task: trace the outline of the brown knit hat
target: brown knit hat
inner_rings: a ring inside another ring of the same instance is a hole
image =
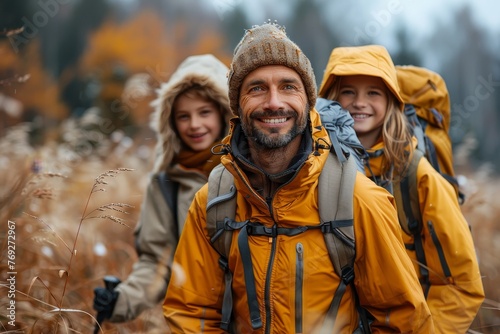
[[[283,65],[295,70],[301,76],[307,95],[310,108],[315,107],[316,97],[316,83],[313,70],[309,60],[296,44],[287,37],[284,27],[269,22],[259,26],[254,26],[250,29],[248,29],[242,39],[236,47],[234,51],[233,59],[228,77],[230,107],[233,114],[238,115],[239,98],[241,85],[245,77],[254,70],[262,66],[271,65]]]

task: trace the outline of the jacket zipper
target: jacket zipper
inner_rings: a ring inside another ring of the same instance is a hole
[[[270,334],[271,330],[271,323],[272,319],[271,312],[270,289],[270,284],[271,280],[272,272],[276,250],[277,237],[270,237],[268,241],[272,244],[271,247],[271,252],[267,270],[264,294],[265,315],[265,326],[264,333]],[[258,198],[261,199],[262,197],[258,194],[255,191],[249,183],[247,183],[245,178],[240,171],[240,169],[236,166],[234,161],[230,162],[240,178],[251,192]],[[270,217],[274,220],[274,227],[276,227],[272,203],[273,199],[272,197],[266,197],[264,201],[268,208],[270,213]],[[276,191],[277,192],[281,188],[293,180],[298,172],[304,164],[304,162],[297,170],[296,174],[287,182],[281,185]]]
[[[264,299],[266,316],[265,329],[265,333],[269,334],[271,331],[271,323],[272,319],[271,314],[270,286],[273,265],[275,256],[276,249],[276,245],[277,237],[270,237],[271,247],[271,252],[267,270],[266,277],[265,291],[264,293],[265,297]]]
[[[303,251],[304,251],[302,243],[298,242],[296,246],[296,270],[295,293],[295,333],[302,333],[302,326],[303,328],[302,320],[303,316],[302,312],[303,302],[302,298],[303,286],[303,278],[304,266]]]
[[[442,268],[445,277],[451,277],[451,272],[446,260],[445,255],[443,249],[436,232],[433,225],[431,221],[427,222],[429,228],[429,232],[438,253],[439,258]]]
[[[276,246],[276,237],[269,237],[269,241],[271,244],[271,252],[266,275],[265,288],[264,294],[265,296],[264,300],[265,308],[265,316],[266,320],[265,325],[265,333],[270,333],[271,329],[271,323],[272,319],[271,314],[270,288],[270,284],[272,277],[272,270],[274,261]],[[272,201],[272,197],[266,197],[266,203],[269,209],[271,217],[273,217]]]

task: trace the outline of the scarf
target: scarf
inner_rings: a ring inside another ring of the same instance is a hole
[[[212,169],[220,163],[221,155],[212,155],[211,148],[215,145],[219,143],[217,142],[208,148],[202,151],[194,151],[186,148],[182,148],[178,155],[174,159],[173,163],[178,163],[183,166],[189,169],[195,169],[199,171],[208,177]]]

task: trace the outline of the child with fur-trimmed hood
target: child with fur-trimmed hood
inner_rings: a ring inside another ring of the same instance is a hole
[[[181,63],[168,82],[163,84],[158,91],[158,97],[152,104],[155,109],[151,125],[156,130],[158,138],[155,165],[145,195],[138,224],[134,235],[139,258],[128,278],[117,286],[109,303],[103,301],[102,295],[106,293],[104,288],[95,288],[94,309],[108,311],[110,322],[121,322],[135,319],[141,312],[157,305],[163,300],[170,277],[172,259],[190,205],[195,193],[207,182],[209,173],[220,161],[220,155],[212,155],[211,148],[223,138],[228,129],[228,121],[231,115],[228,102],[226,75],[228,71],[228,67],[212,55],[190,56]],[[176,193],[172,198],[176,199],[173,210],[166,202],[160,182],[169,182]]]

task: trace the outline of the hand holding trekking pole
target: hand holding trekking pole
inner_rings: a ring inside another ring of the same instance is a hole
[[[96,334],[99,332],[100,326],[105,319],[109,319],[112,315],[115,304],[118,297],[118,292],[114,290],[118,284],[121,283],[120,279],[114,276],[105,276],[103,280],[104,280],[105,287],[98,287],[94,289],[94,295],[95,293],[93,308],[97,311],[96,320],[97,318],[97,323],[95,327],[94,334]]]

